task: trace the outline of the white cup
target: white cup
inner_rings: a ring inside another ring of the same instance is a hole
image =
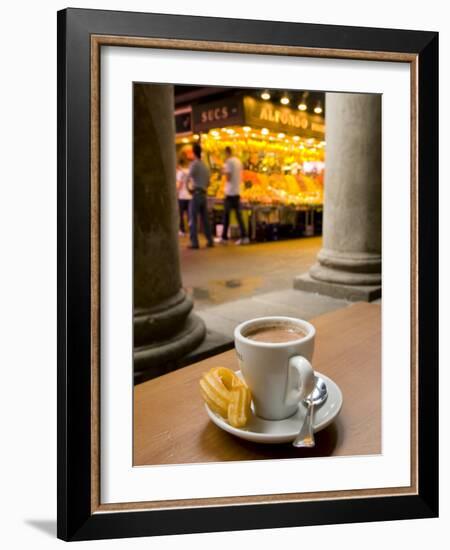
[[[269,420],[280,420],[288,417],[296,413],[300,401],[306,397],[314,389],[314,373],[311,362],[314,349],[315,333],[315,327],[306,321],[288,317],[276,316],[258,318],[247,321],[237,326],[234,331],[235,347],[241,371],[247,384],[251,390],[255,414]],[[298,339],[285,342],[274,343],[252,339],[245,336],[259,327],[279,325],[277,324],[298,326],[305,335]]]

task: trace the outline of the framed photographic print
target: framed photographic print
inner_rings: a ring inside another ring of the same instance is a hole
[[[431,517],[438,515],[438,296],[437,283],[438,171],[438,34],[433,32],[350,27],[75,9],[58,12],[58,536],[65,541]]]

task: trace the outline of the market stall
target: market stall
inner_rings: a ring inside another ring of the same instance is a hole
[[[244,95],[236,96],[211,103],[193,106],[188,115],[186,109],[177,116],[183,117],[183,133],[177,132],[177,153],[190,157],[189,149],[195,141],[201,142],[204,159],[211,169],[211,180],[208,192],[212,221],[215,227],[221,224],[224,193],[224,179],[222,172],[225,149],[228,145],[243,164],[241,203],[245,222],[248,227],[251,240],[262,241],[320,234],[323,202],[323,185],[325,150],[325,129],[323,116],[309,114]],[[232,222],[230,232],[235,229]],[[182,125],[178,122],[177,129]]]

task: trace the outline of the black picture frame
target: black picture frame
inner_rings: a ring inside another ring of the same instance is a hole
[[[68,9],[58,12],[58,359],[58,510],[57,537],[66,540],[77,540],[284,527],[295,526],[437,517],[438,510],[438,33],[432,32],[169,15],[78,9]],[[417,495],[225,506],[94,513],[92,509],[91,494],[93,479],[90,435],[92,427],[91,408],[91,268],[90,123],[90,68],[92,35],[106,35],[273,45],[351,51],[408,53],[417,56],[417,121],[419,141],[417,146],[418,198],[417,225],[418,247],[418,288],[417,303],[418,351],[418,489]]]

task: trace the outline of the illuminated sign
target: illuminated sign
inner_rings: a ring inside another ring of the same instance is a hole
[[[323,117],[316,115],[310,115],[301,111],[297,111],[285,106],[280,106],[270,102],[257,100],[253,97],[247,96],[244,100],[245,121],[249,126],[259,128],[264,127],[275,132],[283,131],[284,133],[297,134],[307,137],[314,137],[323,139],[325,131],[325,126]]]
[[[325,125],[323,116],[309,114],[270,102],[258,100],[250,96],[234,96],[217,102],[194,106],[192,110],[193,124],[193,132],[200,132],[222,127],[247,125],[253,128],[266,128],[274,132],[283,132],[289,134],[299,135],[308,138],[324,139],[325,131]]]
[[[195,132],[205,131],[214,128],[244,124],[243,112],[242,97],[231,97],[212,103],[201,105],[193,106],[193,126]]]

